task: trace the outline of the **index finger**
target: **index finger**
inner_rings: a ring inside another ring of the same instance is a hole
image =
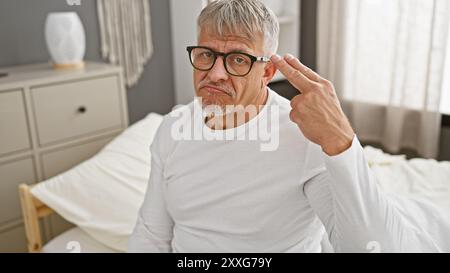
[[[318,74],[308,67],[302,63],[301,63],[299,59],[290,54],[286,54],[284,58],[288,64],[289,64],[296,69],[300,70],[303,74],[311,80],[319,83],[323,81],[324,79]]]
[[[278,69],[287,79],[294,87],[298,89],[302,92],[308,91],[315,83],[303,74],[300,70],[296,69],[288,63],[282,58],[278,55],[272,55],[271,60]]]

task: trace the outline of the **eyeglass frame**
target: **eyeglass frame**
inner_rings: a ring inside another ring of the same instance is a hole
[[[196,69],[202,71],[210,71],[214,66],[217,60],[218,56],[224,57],[223,58],[223,62],[225,69],[227,73],[233,76],[240,77],[244,77],[248,75],[250,73],[255,62],[263,62],[267,63],[270,62],[270,58],[266,56],[254,56],[250,54],[244,52],[238,51],[234,51],[226,53],[214,51],[214,50],[208,47],[202,46],[187,46],[186,49],[189,55],[188,54],[191,65]],[[250,58],[251,62],[251,64],[247,73],[242,75],[237,75],[229,72],[228,68],[227,67],[226,61],[225,61],[228,56],[234,54],[241,54],[246,56]],[[200,69],[196,67],[193,63],[192,56],[192,51],[197,48],[201,48],[206,49],[210,51],[214,54],[214,60],[212,63],[211,67],[207,69]]]

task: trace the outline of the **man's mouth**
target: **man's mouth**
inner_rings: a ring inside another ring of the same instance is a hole
[[[203,88],[208,92],[214,94],[225,94],[229,95],[229,93],[222,89],[217,87],[211,86],[204,86]]]

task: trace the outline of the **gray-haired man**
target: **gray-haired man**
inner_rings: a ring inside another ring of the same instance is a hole
[[[391,201],[380,192],[364,158],[362,148],[341,108],[332,84],[303,65],[290,54],[282,58],[276,55],[279,27],[275,15],[258,0],[220,0],[211,2],[198,17],[198,45],[187,47],[190,60],[194,68],[194,84],[198,99],[166,116],[151,147],[152,161],[150,180],[145,199],[138,216],[137,224],[129,242],[129,251],[194,252],[320,252],[322,238],[326,234],[336,251],[367,251],[367,246],[376,242],[383,251],[439,251],[425,234],[410,227]],[[268,121],[279,135],[277,147],[271,151],[260,151],[260,140],[241,139],[210,140],[219,132],[239,136],[243,135]],[[290,102],[266,87],[278,68],[300,93]],[[184,132],[200,133],[205,139],[174,139],[174,127],[181,124]],[[229,106],[253,107],[257,110],[241,115],[240,110],[222,110]],[[278,115],[270,115],[268,108],[276,108]],[[198,105],[203,111],[199,117],[194,110]]]

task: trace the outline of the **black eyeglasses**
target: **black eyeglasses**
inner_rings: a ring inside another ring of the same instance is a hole
[[[241,52],[230,52],[228,53],[216,52],[211,49],[207,47],[199,46],[188,46],[187,50],[189,54],[190,61],[193,67],[198,70],[204,71],[208,71],[212,69],[218,57],[218,56],[222,56],[224,60],[224,66],[226,71],[231,75],[241,77],[246,76],[251,70],[255,62],[269,62],[271,58],[263,56],[260,57]]]

